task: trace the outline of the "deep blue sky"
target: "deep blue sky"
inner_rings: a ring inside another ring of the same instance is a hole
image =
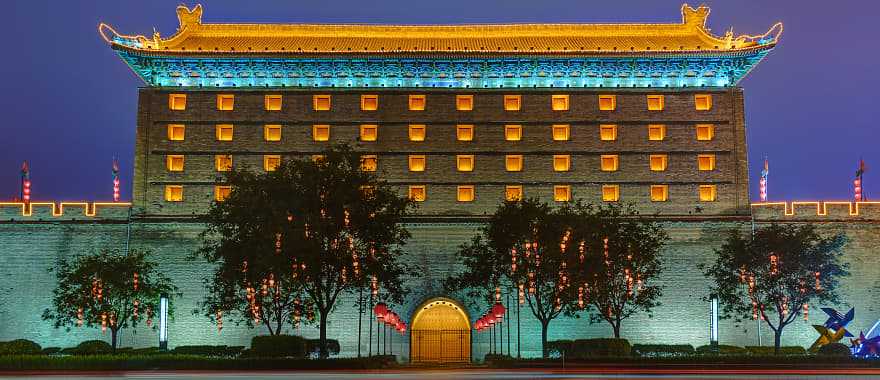
[[[150,35],[154,26],[164,37],[173,33],[178,25],[174,9],[180,1],[71,1],[17,0],[6,3],[7,14],[0,26],[4,39],[0,98],[4,107],[0,139],[0,200],[18,194],[20,162],[30,160],[35,200],[106,200],[111,198],[111,158],[118,155],[122,167],[124,199],[129,197],[134,141],[137,87],[142,84],[96,34],[96,25],[104,20],[122,33]],[[779,19],[786,25],[778,48],[740,84],[746,89],[746,111],[753,200],[757,198],[757,177],[765,154],[771,162],[770,199],[851,199],[852,181],[859,157],[863,155],[869,168],[865,181],[866,195],[880,194],[880,151],[880,127],[872,120],[877,113],[880,78],[876,71],[878,55],[878,1],[737,0],[705,2],[713,9],[708,22],[717,35],[732,26],[736,33],[761,34]],[[447,0],[219,1],[203,1],[205,22],[504,23],[513,22],[679,22],[681,0]]]

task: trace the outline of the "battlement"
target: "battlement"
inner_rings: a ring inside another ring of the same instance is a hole
[[[793,202],[764,202],[751,204],[752,214],[756,221],[819,221],[844,220],[880,221],[880,202],[819,201],[795,201]]]
[[[44,221],[67,220],[126,220],[131,206],[130,202],[32,202],[28,203],[20,202],[0,202],[0,222],[9,221]]]

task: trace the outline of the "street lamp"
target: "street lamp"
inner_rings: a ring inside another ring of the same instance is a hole
[[[718,328],[719,312],[718,308],[719,306],[719,302],[717,296],[713,296],[710,301],[710,345],[714,346],[718,346]]]
[[[166,295],[162,295],[160,298],[160,308],[159,331],[159,348],[163,350],[167,350],[168,345],[167,328],[168,304],[168,299]]]

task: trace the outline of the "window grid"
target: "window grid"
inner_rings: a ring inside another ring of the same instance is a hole
[[[267,111],[280,111],[282,107],[282,95],[265,95],[264,100],[264,109]]]
[[[610,172],[617,171],[619,167],[619,155],[600,155],[600,162],[601,170],[606,172]]]
[[[408,107],[410,111],[421,111],[425,110],[426,106],[426,95],[409,95],[408,100]]]
[[[566,202],[570,201],[571,197],[571,190],[569,185],[555,185],[554,188],[554,201],[559,202]]]
[[[230,94],[218,94],[216,99],[217,103],[217,110],[224,111],[234,111],[234,95]]]
[[[215,126],[216,132],[216,141],[232,141],[233,139],[234,129],[233,125],[229,124],[219,124]]]
[[[554,171],[561,172],[570,171],[570,155],[553,155],[553,167]]]
[[[551,95],[551,106],[552,110],[557,111],[569,111],[569,95]]]
[[[619,197],[620,193],[619,185],[602,185],[602,200],[605,202],[615,202],[619,201]]]
[[[522,125],[505,125],[505,141],[520,141],[522,138]]]
[[[331,108],[331,95],[313,95],[313,111],[329,111]]]
[[[617,129],[617,125],[611,124],[604,124],[600,126],[600,140],[605,141],[616,141],[618,132]]]
[[[409,141],[425,141],[426,135],[426,126],[422,124],[410,124],[408,130]]]
[[[474,96],[472,95],[456,95],[456,109],[459,111],[469,111],[473,110]]]
[[[521,95],[504,95],[504,109],[507,111],[519,111],[521,108]]]
[[[372,124],[361,124],[360,127],[360,141],[377,141],[378,129],[378,125]]]
[[[649,163],[651,171],[666,171],[668,164],[668,156],[665,154],[654,154],[649,156]]]
[[[181,111],[186,110],[187,96],[186,94],[169,94],[169,110]]]
[[[268,142],[274,142],[281,141],[282,133],[282,125],[264,125],[264,140]]]
[[[552,134],[552,139],[555,141],[568,141],[570,138],[570,125],[566,124],[556,124],[551,126]]]
[[[523,155],[506,155],[505,160],[505,165],[506,171],[513,172],[517,172],[522,170],[523,164]]]
[[[374,111],[378,109],[379,103],[379,99],[378,95],[361,95],[361,107],[360,105],[362,111]]]
[[[167,135],[169,141],[181,141],[185,140],[185,125],[181,124],[168,124],[167,129]]]
[[[183,202],[183,185],[165,185],[165,200],[169,202]]]
[[[470,202],[474,201],[475,197],[475,191],[473,185],[461,185],[457,187],[457,202]]]
[[[468,125],[460,124],[456,126],[456,135],[457,141],[472,141],[474,137],[474,125]]]

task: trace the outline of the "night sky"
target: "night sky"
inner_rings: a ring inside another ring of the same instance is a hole
[[[30,161],[34,200],[109,200],[112,194],[111,171],[112,156],[120,157],[124,199],[129,198],[134,144],[137,87],[142,83],[98,36],[95,28],[101,20],[114,26],[120,33],[151,35],[154,27],[165,37],[174,33],[178,24],[174,10],[180,1],[50,1],[31,0],[5,2],[6,16],[0,28],[4,37],[4,59],[0,60],[3,83],[0,97],[4,106],[0,155],[0,201],[18,195],[21,161]],[[764,156],[770,158],[770,200],[852,199],[852,180],[861,156],[869,167],[864,184],[867,197],[880,199],[880,152],[880,129],[872,119],[877,114],[880,77],[877,73],[879,2],[865,1],[706,1],[712,9],[708,24],[718,36],[732,26],[736,34],[763,34],[776,20],[785,22],[785,31],[777,48],[744,81],[752,198],[757,199],[757,181]],[[242,1],[204,1],[203,22],[424,23],[613,22],[680,22],[680,0],[616,0],[612,1],[562,0],[427,0]]]

